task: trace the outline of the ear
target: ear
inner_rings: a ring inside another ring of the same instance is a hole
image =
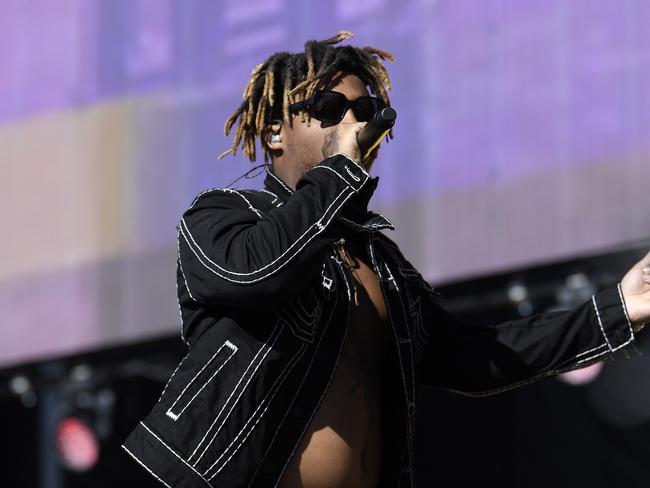
[[[273,154],[283,151],[285,147],[282,121],[278,119],[274,119],[271,123],[266,125],[263,131],[263,136],[264,146]]]

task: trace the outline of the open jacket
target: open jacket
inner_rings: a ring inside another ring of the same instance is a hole
[[[398,247],[380,230],[393,228],[387,219],[366,209],[378,181],[341,153],[326,159],[303,175],[293,191],[267,167],[264,191],[213,188],[198,195],[179,222],[177,280],[182,326],[181,337],[188,348],[150,413],[134,429],[121,446],[162,484],[171,487],[275,487],[326,391],[338,362],[348,325],[352,277],[339,258],[335,244],[342,238],[360,241],[382,287],[394,339],[385,378],[384,430],[382,487],[414,487],[414,453],[415,407],[419,382],[471,395],[493,394],[604,359],[635,339],[618,284],[605,289],[571,311],[555,311],[489,326],[459,322],[441,306],[441,297],[403,256]]]

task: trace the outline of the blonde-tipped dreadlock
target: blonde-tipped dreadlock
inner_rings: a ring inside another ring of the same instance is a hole
[[[283,52],[275,53],[252,70],[250,79],[243,92],[243,102],[226,121],[224,127],[224,135],[228,136],[235,122],[239,120],[231,148],[220,154],[219,159],[230,153],[235,154],[241,144],[243,152],[253,163],[256,159],[256,137],[262,137],[264,127],[273,119],[282,119],[290,124],[289,104],[310,97],[318,89],[324,86],[339,71],[356,75],[379,97],[390,106],[387,91],[391,89],[388,73],[384,65],[383,60],[395,61],[393,55],[387,51],[371,47],[358,48],[353,46],[334,46],[354,36],[351,32],[341,31],[334,37],[321,41],[310,40],[305,43],[304,53],[291,53]],[[262,141],[265,162],[269,162],[269,153]],[[302,121],[309,119],[305,113],[301,112]]]

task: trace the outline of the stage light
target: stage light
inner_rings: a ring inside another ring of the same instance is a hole
[[[517,307],[517,308],[519,315],[523,317],[531,315],[533,312],[533,306],[531,302],[527,301],[522,301],[524,302],[519,303]]]
[[[547,311],[560,310],[567,310],[589,299],[592,294],[596,291],[595,285],[588,275],[582,272],[576,272],[566,276],[563,285],[558,287],[555,296],[557,305]],[[603,363],[599,362],[589,366],[579,369],[560,374],[558,377],[559,380],[571,386],[579,386],[586,385],[593,382],[601,374],[603,367]]]
[[[518,303],[522,302],[526,300],[528,296],[528,291],[526,287],[523,283],[515,282],[510,285],[507,289],[507,294],[509,299],[513,302]]]
[[[115,402],[115,393],[107,386],[102,386],[106,380],[106,371],[96,371],[87,364],[79,364],[70,369],[67,378],[62,385],[63,401],[60,416],[55,432],[55,443],[57,455],[62,466],[71,471],[80,473],[91,470],[98,462],[102,445],[112,435],[113,419],[113,406]]]
[[[9,390],[14,394],[19,397],[23,406],[27,408],[31,408],[35,406],[37,402],[37,398],[32,385],[28,377],[24,375],[15,375],[9,382]]]
[[[83,420],[74,416],[69,416],[59,421],[56,429],[55,438],[57,453],[63,466],[72,471],[79,472],[83,472],[88,471],[95,466],[99,458],[99,442],[95,433],[91,427]]]
[[[583,368],[560,374],[559,379],[563,382],[573,386],[578,386],[590,383],[598,377],[602,370],[603,366],[602,361]]]
[[[585,273],[577,272],[567,276],[563,285],[556,290],[556,300],[559,308],[569,309],[583,302],[591,297],[596,291],[596,287],[593,281]]]

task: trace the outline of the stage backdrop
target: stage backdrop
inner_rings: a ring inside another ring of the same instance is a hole
[[[252,166],[240,156],[220,161],[215,157],[231,144],[222,135],[223,121],[238,104],[252,68],[274,50],[301,50],[305,39],[330,37],[343,28],[357,34],[351,42],[390,49],[398,59],[389,67],[394,87],[391,98],[398,114],[394,141],[383,145],[375,173],[381,177],[372,205],[392,219],[398,229],[390,234],[429,280],[439,283],[623,246],[650,235],[649,189],[650,167],[650,5],[646,0],[451,1],[355,0],[258,0],[184,1],[161,0],[61,1],[11,0],[0,3],[0,192],[4,230],[0,245],[0,300],[2,331],[0,366],[148,338],[179,330],[175,291],[176,224],[197,192],[226,184]],[[242,184],[260,186],[260,178]]]

